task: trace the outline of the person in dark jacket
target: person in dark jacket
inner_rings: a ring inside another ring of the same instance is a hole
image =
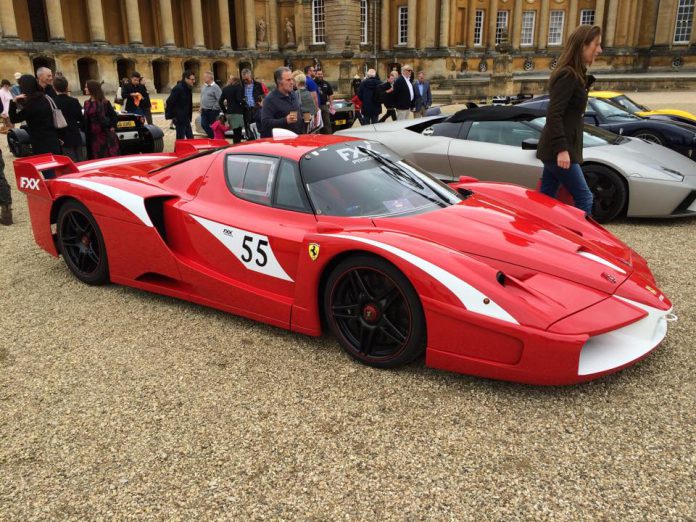
[[[398,120],[404,120],[408,118],[410,111],[414,111],[419,93],[411,79],[414,71],[410,65],[403,65],[401,72],[402,74],[394,81],[394,102]]]
[[[120,144],[115,132],[118,117],[111,103],[105,98],[99,80],[87,80],[84,93],[91,97],[84,102],[84,128],[88,145],[90,159],[118,156],[120,149]]]
[[[11,190],[4,173],[5,164],[2,155],[2,151],[0,151],[0,225],[8,226],[13,224],[12,211],[12,201]]]
[[[33,154],[43,154],[47,153],[62,154],[58,132],[54,125],[52,108],[43,91],[40,87],[35,77],[31,75],[22,75],[19,80],[20,94],[10,103],[9,116],[12,123],[26,122]],[[52,171],[45,171],[43,176],[48,178],[52,177]]]
[[[59,137],[62,142],[63,154],[68,156],[75,162],[85,161],[82,136],[81,130],[84,126],[82,108],[78,100],[68,94],[69,90],[69,85],[67,80],[63,77],[56,77],[53,84],[57,94],[55,98],[55,104],[62,112],[67,123],[67,127],[58,131]]]
[[[182,74],[182,79],[172,90],[165,104],[165,118],[172,120],[176,128],[176,139],[192,139],[193,135],[191,126],[192,112],[192,90],[195,83],[195,74],[192,70],[187,70]]]
[[[124,102],[125,112],[142,115],[146,115],[146,110],[150,108],[151,104],[150,98],[146,88],[141,82],[142,78],[139,72],[132,72],[130,82],[121,87],[121,97]]]
[[[593,198],[580,166],[583,161],[583,115],[586,108],[589,88],[595,79],[587,74],[587,69],[601,52],[601,27],[581,24],[569,37],[565,48],[549,81],[550,98],[547,113],[546,123],[538,144],[537,156],[544,164],[540,192],[555,198],[559,188],[562,184],[572,196],[576,207],[591,215]]]
[[[55,100],[56,92],[53,86],[54,77],[51,69],[46,67],[39,67],[36,72],[36,78],[40,87],[44,92],[47,95]]]
[[[239,78],[230,75],[228,83],[223,89],[219,101],[220,108],[225,113],[228,124],[233,132],[233,143],[240,143],[242,140],[242,129],[244,125],[244,116],[245,108],[243,103],[244,93],[244,89]]]
[[[272,137],[272,131],[276,128],[283,128],[299,134],[305,134],[305,126],[303,120],[299,114],[300,108],[298,97],[293,94],[294,83],[291,70],[287,67],[278,67],[274,73],[274,79],[276,83],[276,89],[271,92],[264,100],[261,117],[262,126],[260,133],[262,138],[268,137]]]
[[[387,81],[380,85],[380,89],[382,90],[382,100],[386,110],[384,115],[379,120],[380,123],[386,121],[387,118],[391,117],[393,121],[397,120],[394,97],[394,83],[399,75],[397,71],[392,71]]]
[[[364,124],[368,124],[377,123],[382,109],[382,106],[379,100],[380,95],[378,90],[380,86],[381,82],[377,76],[374,68],[367,71],[366,79],[361,82],[358,92],[358,96],[362,102],[362,106],[361,110],[363,117]]]

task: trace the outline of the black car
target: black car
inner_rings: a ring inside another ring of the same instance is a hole
[[[129,154],[162,152],[164,148],[163,131],[157,126],[147,124],[143,116],[127,113],[118,113],[118,119],[116,133],[120,143],[120,154],[125,155]],[[18,158],[32,155],[32,149],[27,125],[16,128],[10,129],[7,136],[9,149],[14,156]],[[83,157],[87,158],[85,136],[82,132]]]
[[[586,123],[598,126],[616,134],[640,138],[669,148],[696,161],[693,154],[696,147],[696,127],[688,124],[660,118],[646,118],[635,115],[620,106],[601,99],[589,98],[584,118]],[[547,111],[549,100],[548,94],[518,104],[518,106]]]
[[[331,116],[331,123],[333,132],[349,128],[353,126],[355,119],[355,112],[353,104],[350,100],[342,99],[333,99],[333,107],[336,111]]]

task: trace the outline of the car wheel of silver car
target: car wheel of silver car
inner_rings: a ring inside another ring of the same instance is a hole
[[[326,320],[344,350],[352,357],[370,366],[381,368],[391,368],[409,363],[424,352],[426,344],[426,323],[421,303],[415,290],[406,277],[392,264],[380,258],[368,255],[355,255],[339,263],[331,273],[325,285],[323,304]]]
[[[58,247],[66,264],[75,277],[85,283],[92,285],[101,285],[109,282],[109,270],[104,239],[99,227],[93,216],[83,204],[75,200],[70,200],[61,206],[57,220],[57,229]]]
[[[653,131],[648,130],[640,130],[632,136],[634,137],[642,139],[646,141],[660,145],[664,145],[665,141],[662,135]]]
[[[601,223],[606,223],[617,217],[624,209],[626,205],[628,194],[627,188],[619,174],[612,170],[602,165],[584,165],[582,169],[594,199],[592,215],[595,220]]]

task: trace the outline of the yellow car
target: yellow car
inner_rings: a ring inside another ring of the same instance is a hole
[[[635,102],[623,93],[612,91],[592,91],[588,95],[597,98],[607,100],[624,108],[633,114],[643,117],[651,117],[659,119],[669,119],[693,125],[696,125],[696,115],[687,111],[675,109],[668,109],[652,110]]]

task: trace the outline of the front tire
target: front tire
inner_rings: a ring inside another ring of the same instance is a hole
[[[633,134],[632,137],[640,138],[646,141],[660,145],[664,145],[665,141],[664,137],[660,134],[654,131],[646,129],[642,129]]]
[[[324,288],[323,302],[324,314],[331,329],[344,350],[353,358],[367,365],[379,368],[392,368],[410,363],[424,352],[426,344],[426,327],[423,309],[417,294],[410,282],[396,267],[382,259],[367,255],[357,255],[340,262],[331,273]]]
[[[93,216],[83,204],[74,200],[65,203],[60,209],[57,220],[58,247],[63,256],[65,263],[76,278],[89,285],[102,285],[109,282],[109,275],[107,255],[103,236],[97,223]]]
[[[606,223],[617,217],[625,208],[628,196],[627,188],[619,174],[603,165],[591,165],[582,166],[583,173],[586,179],[589,188],[594,196],[592,215],[594,219],[600,223]]]

